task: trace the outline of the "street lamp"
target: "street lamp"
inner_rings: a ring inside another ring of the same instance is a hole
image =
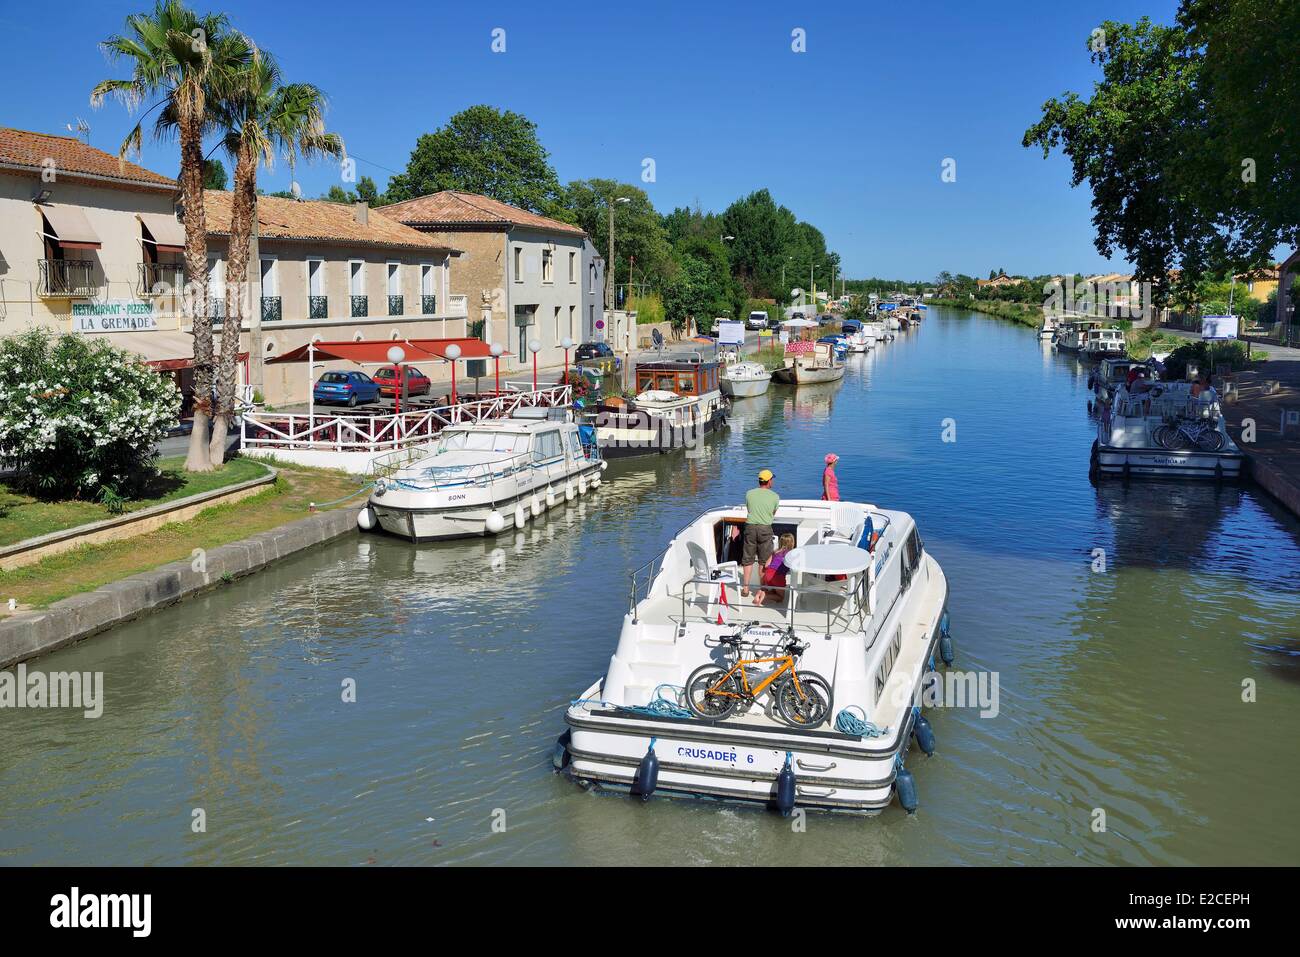
[[[451,361],[451,388],[450,405],[454,407],[457,403],[456,376],[456,361],[461,355],[462,351],[459,345],[452,343],[446,348],[444,355]]]
[[[404,383],[404,378],[401,364],[406,357],[405,351],[399,346],[394,345],[387,351],[387,358],[394,365],[397,376],[395,380],[394,395],[395,407],[394,438],[400,430],[401,400],[401,393]]]
[[[608,305],[611,310],[615,308],[614,293],[614,271],[615,267],[614,250],[614,204],[630,204],[630,199],[626,197],[618,197],[608,202],[609,228],[609,246],[608,273],[606,281]]]
[[[565,369],[564,380],[566,384],[571,385],[569,381],[569,351],[574,347],[575,343],[571,338],[565,337],[560,344],[565,354]]]
[[[528,349],[533,353],[533,391],[537,393],[538,389],[537,354],[543,346],[538,339],[531,339],[527,344]]]
[[[500,358],[504,351],[504,346],[500,343],[493,343],[490,347],[490,352],[494,359],[495,367],[495,389],[496,395],[500,396],[499,364]]]

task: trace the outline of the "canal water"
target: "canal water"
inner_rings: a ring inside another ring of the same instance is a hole
[[[1032,331],[970,313],[932,309],[924,325],[874,353],[852,359],[844,382],[798,390],[782,387],[737,405],[730,431],[711,440],[702,455],[611,465],[604,489],[520,532],[492,540],[418,546],[372,535],[354,537],[32,664],[43,669],[104,672],[104,716],[88,721],[77,712],[0,711],[0,863],[139,864],[740,864],[1294,864],[1300,861],[1300,761],[1300,525],[1256,490],[1139,482],[1090,485],[1084,366],[1041,345]],[[564,707],[606,668],[627,603],[627,576],[704,508],[739,501],[761,467],[773,468],[781,495],[816,498],[824,453],[838,452],[841,495],[910,511],[949,578],[957,667],[998,673],[998,715],[960,708],[932,712],[938,753],[910,756],[922,807],[910,818],[894,806],[875,819],[811,814],[801,832],[774,814],[689,802],[641,802],[584,792],[550,770]],[[341,700],[347,682],[355,682],[355,704]]]

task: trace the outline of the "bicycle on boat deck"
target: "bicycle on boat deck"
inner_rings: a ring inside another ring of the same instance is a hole
[[[796,727],[811,728],[822,724],[830,714],[832,693],[828,682],[816,673],[797,669],[797,661],[810,645],[797,641],[791,628],[786,633],[778,654],[765,657],[743,657],[742,648],[753,656],[755,647],[743,645],[743,631],[717,638],[726,656],[726,666],[708,664],[696,669],[685,684],[686,705],[696,716],[709,720],[722,720],[735,714],[742,706],[752,704],[764,691],[769,691],[779,713],[785,721]]]

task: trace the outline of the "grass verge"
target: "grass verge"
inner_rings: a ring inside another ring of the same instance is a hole
[[[7,599],[15,598],[21,607],[41,608],[74,594],[94,590],[102,585],[182,559],[189,559],[196,548],[211,549],[309,516],[309,502],[330,502],[359,490],[359,479],[344,473],[286,467],[279,472],[276,482],[263,492],[240,501],[212,506],[188,521],[166,525],[157,531],[118,542],[86,546],[53,556],[33,565],[0,573],[0,617],[7,613]],[[361,500],[359,496],[335,507],[347,507]]]
[[[183,457],[159,460],[158,476],[150,481],[144,493],[138,498],[128,501],[124,509],[116,513],[102,502],[74,500],[46,501],[0,482],[0,546],[102,520],[193,495],[211,491],[267,475],[267,467],[254,459],[234,458],[218,470],[207,473],[185,473]]]

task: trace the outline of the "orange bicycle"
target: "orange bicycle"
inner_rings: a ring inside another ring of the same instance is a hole
[[[779,714],[792,726],[808,728],[822,724],[831,712],[831,689],[825,679],[814,673],[797,669],[796,662],[809,646],[798,641],[791,631],[787,632],[778,656],[746,658],[742,656],[742,633],[718,636],[728,662],[725,667],[709,664],[695,670],[686,683],[685,695],[688,708],[700,718],[717,721],[728,718],[769,689]],[[769,665],[775,665],[770,671],[764,668]]]

